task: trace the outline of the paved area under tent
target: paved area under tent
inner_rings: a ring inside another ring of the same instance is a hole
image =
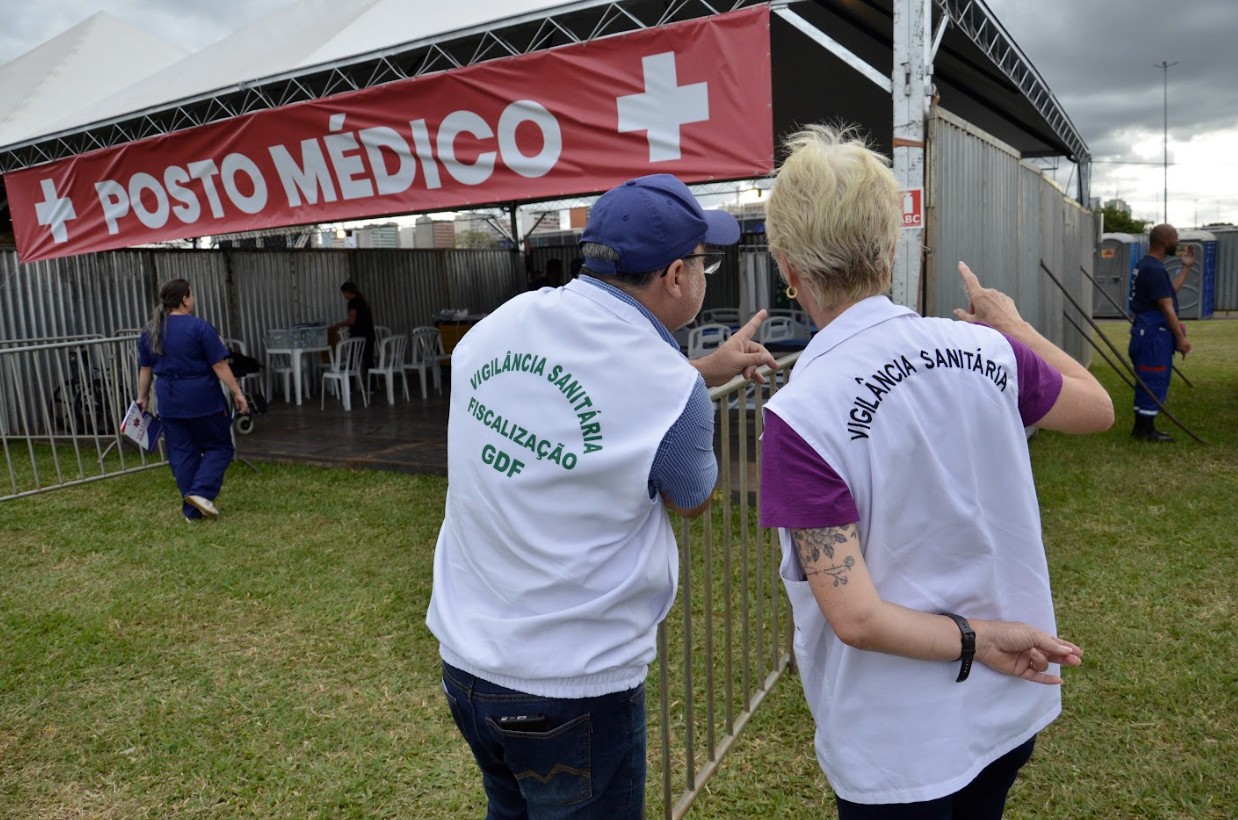
[[[389,404],[382,394],[371,395],[370,407],[363,406],[359,395],[355,396],[353,410],[345,411],[338,399],[329,397],[325,408],[320,409],[317,395],[300,406],[280,401],[272,402],[264,416],[256,416],[254,433],[236,437],[237,457],[253,461],[260,468],[260,462],[302,463],[326,466],[446,475],[446,435],[449,397],[431,392],[424,402],[418,395],[408,402],[398,395],[395,404]]]

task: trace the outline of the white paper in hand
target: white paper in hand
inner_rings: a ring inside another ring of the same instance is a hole
[[[142,411],[136,401],[131,403],[121,423],[121,432],[127,437],[148,452],[155,451],[161,430],[161,422],[150,413]]]

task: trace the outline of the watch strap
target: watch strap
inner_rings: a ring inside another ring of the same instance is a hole
[[[948,612],[942,612],[941,614],[953,620],[960,630],[961,638],[960,670],[955,682],[963,682],[968,678],[974,658],[976,639],[975,633],[968,621],[962,616]]]

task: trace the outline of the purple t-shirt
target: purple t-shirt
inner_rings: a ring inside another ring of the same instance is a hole
[[[847,485],[828,463],[793,429],[772,411],[765,410],[762,442],[762,468],[760,526],[805,529],[842,526],[860,521],[856,505]],[[1051,409],[1061,392],[1062,376],[1022,342],[1006,335],[1017,361],[1018,407],[1024,427],[1034,425]]]

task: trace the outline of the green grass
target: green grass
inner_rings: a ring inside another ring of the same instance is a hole
[[[258,475],[238,465],[231,470],[221,498],[222,519],[186,526],[170,474],[164,468],[0,504],[0,818],[265,817],[478,818],[485,813],[479,779],[439,695],[437,648],[423,624],[445,484],[440,478],[262,465]],[[1032,444],[1062,634],[1085,647],[1084,667],[1067,672],[1064,715],[1041,736],[1036,756],[1014,788],[1007,816],[1014,818],[1222,818],[1236,815],[1238,655],[1234,632],[1238,490],[1238,320],[1192,323],[1193,352],[1182,366],[1196,388],[1174,382],[1169,407],[1210,444],[1147,445],[1130,441],[1130,392],[1102,362],[1094,368],[1115,397],[1119,420],[1108,434],[1078,438],[1041,433]],[[832,797],[813,756],[811,720],[793,676],[776,686],[688,816],[695,818],[817,818],[834,816]],[[656,809],[660,791],[656,738],[651,744],[650,796]],[[679,604],[670,616],[672,646],[682,642]],[[706,616],[699,594],[691,602],[697,620]],[[656,694],[651,690],[651,725],[658,723]],[[694,690],[704,685],[696,656]],[[1108,326],[1120,348],[1125,334]],[[714,567],[715,596],[724,579]]]

